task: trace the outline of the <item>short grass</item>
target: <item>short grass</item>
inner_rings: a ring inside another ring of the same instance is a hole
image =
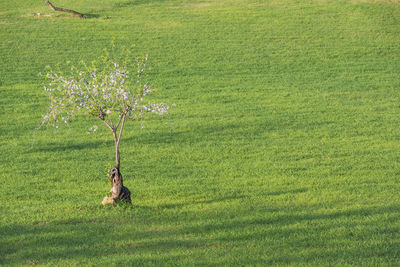
[[[365,266],[400,265],[400,7],[398,1],[360,0],[345,1],[245,0],[192,1],[188,0],[121,0],[53,1],[56,6],[75,9],[89,15],[86,20],[51,11],[42,1],[19,1],[1,0],[0,5],[0,132],[1,136],[0,211],[0,265],[96,266],[155,265],[302,265],[331,266],[356,265]],[[96,121],[79,117],[68,129],[61,129],[54,138],[51,130],[38,132],[32,149],[33,134],[46,110],[47,101],[39,74],[47,65],[96,59],[114,38],[118,45],[136,45],[138,54],[150,53],[149,79],[158,90],[155,98],[178,104],[169,117],[146,121],[144,131],[137,125],[128,125],[121,146],[121,165],[126,185],[133,191],[133,207],[102,208],[100,204],[110,187],[106,174],[113,162],[113,150],[110,133],[100,127],[99,133],[89,135],[87,131]]]

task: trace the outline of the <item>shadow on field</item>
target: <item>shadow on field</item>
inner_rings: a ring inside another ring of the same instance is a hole
[[[100,18],[100,15],[98,14],[85,14],[86,19]]]
[[[176,131],[161,130],[156,132],[144,131],[136,135],[127,136],[127,134],[122,139],[122,144],[132,143],[140,145],[178,144],[190,144],[220,141],[230,142],[235,141],[235,137],[239,136],[246,137],[247,133],[241,126],[231,123],[220,125],[208,125],[196,126],[196,130]],[[111,140],[80,141],[76,140],[64,142],[43,142],[35,145],[31,151],[47,152],[76,150],[81,150],[91,148],[96,148],[103,146],[113,147],[113,141]]]
[[[124,8],[137,6],[142,5],[156,4],[158,3],[167,2],[164,0],[131,0],[129,1],[120,2],[113,5],[115,6],[113,7],[118,8]]]
[[[396,260],[400,258],[400,242],[388,242],[397,231],[391,232],[390,228],[370,221],[364,221],[366,217],[388,215],[400,212],[400,206],[374,207],[332,212],[326,214],[310,213],[306,214],[298,210],[284,213],[275,208],[260,217],[249,212],[236,214],[228,211],[217,216],[207,217],[197,216],[196,212],[174,218],[158,209],[149,209],[145,207],[137,207],[129,211],[125,210],[119,216],[115,216],[120,210],[112,209],[104,218],[92,219],[73,219],[33,225],[14,224],[0,227],[0,264],[11,265],[56,263],[62,261],[71,264],[113,264],[152,265],[182,262],[194,264],[253,265],[275,264],[346,263],[351,264],[360,259],[386,259]],[[149,213],[141,217],[142,212]]]
[[[166,130],[154,132],[147,132],[145,131],[139,135],[131,136],[121,141],[125,142],[135,142],[139,144],[189,144],[219,141],[235,141],[238,135],[245,138],[248,134],[240,125],[232,124],[225,124],[223,125],[209,125],[195,126],[196,130],[176,131],[166,131]]]
[[[36,145],[28,152],[55,152],[66,151],[75,150],[94,149],[99,147],[106,146],[113,147],[113,145],[112,141],[72,141],[74,142],[59,143],[51,142],[47,142],[43,144],[37,145]]]
[[[306,188],[298,188],[300,189],[287,190],[283,190],[271,192],[265,192],[264,195],[269,196],[277,196],[286,194],[290,194],[303,193],[308,191],[308,189]]]
[[[193,205],[205,204],[209,204],[226,201],[232,200],[236,200],[246,198],[246,196],[242,195],[238,195],[240,196],[228,196],[215,199],[200,200],[196,200],[184,203],[180,203],[164,204],[157,206],[163,209],[171,209],[180,208]]]

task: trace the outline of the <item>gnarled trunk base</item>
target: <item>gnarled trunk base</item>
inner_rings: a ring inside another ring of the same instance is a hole
[[[111,197],[105,197],[102,202],[102,205],[113,204],[122,201],[129,203],[131,203],[131,193],[127,187],[123,186],[123,181],[122,176],[119,170],[119,168],[115,167],[114,166],[109,173],[109,178],[113,186],[110,191]]]

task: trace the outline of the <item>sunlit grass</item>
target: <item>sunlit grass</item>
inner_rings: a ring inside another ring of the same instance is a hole
[[[399,265],[399,229],[400,119],[399,115],[400,61],[400,6],[392,1],[157,1],[54,1],[54,5],[77,10],[90,16],[84,20],[52,11],[41,1],[14,2],[6,0],[0,3],[0,131],[1,135],[0,214],[0,265],[7,265],[190,265]],[[138,55],[149,54],[149,79],[157,90],[154,97],[178,104],[169,117],[146,120],[142,131],[139,123],[127,125],[121,144],[121,169],[126,186],[132,191],[133,207],[102,208],[100,203],[111,187],[106,174],[114,162],[112,137],[106,128],[100,128],[97,134],[88,134],[88,129],[98,121],[80,117],[68,128],[59,130],[55,138],[51,129],[34,132],[46,110],[48,100],[42,88],[42,79],[37,74],[44,71],[45,66],[96,59],[114,38],[120,46],[135,44]]]

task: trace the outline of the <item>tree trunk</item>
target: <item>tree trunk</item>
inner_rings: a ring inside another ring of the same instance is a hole
[[[116,130],[117,130],[116,128],[114,134],[113,132],[114,137],[116,154],[116,166],[115,166],[118,170],[120,167],[120,158],[119,145],[122,135],[122,134],[124,127],[125,122],[127,113],[126,112],[122,114],[120,120],[121,124],[121,128],[120,129],[118,138],[116,138]],[[118,122],[117,129],[119,125],[119,123]]]
[[[129,189],[123,185],[123,181],[122,176],[119,170],[120,169],[116,167],[112,168],[109,174],[109,178],[113,185],[113,186],[110,191],[111,197],[106,197],[104,198],[102,203],[103,205],[116,203],[120,201],[123,201],[127,203],[131,203],[131,193]]]
[[[115,148],[115,168],[119,169],[120,167],[120,157],[119,146],[119,142],[116,135],[116,130],[114,130],[113,133]]]
[[[79,16],[79,17],[84,19],[85,17],[84,15],[76,11],[68,9],[56,7],[47,0],[45,2],[52,10],[56,11],[60,11],[74,14]]]
[[[116,165],[115,167],[119,169],[120,167],[120,158],[119,147],[117,143],[116,145],[116,149],[115,147],[116,151]]]
[[[107,122],[104,118],[103,112],[98,116],[106,125],[112,132],[115,145],[115,160],[116,164],[114,168],[112,168],[109,174],[109,178],[113,186],[110,191],[111,197],[104,197],[102,204],[104,205],[109,204],[113,204],[122,200],[128,203],[131,203],[131,194],[128,188],[123,185],[123,181],[122,176],[120,172],[120,159],[119,144],[121,139],[125,121],[127,114],[126,110],[121,116],[118,124],[114,127],[112,121]],[[121,122],[121,126],[117,137],[117,130]]]

